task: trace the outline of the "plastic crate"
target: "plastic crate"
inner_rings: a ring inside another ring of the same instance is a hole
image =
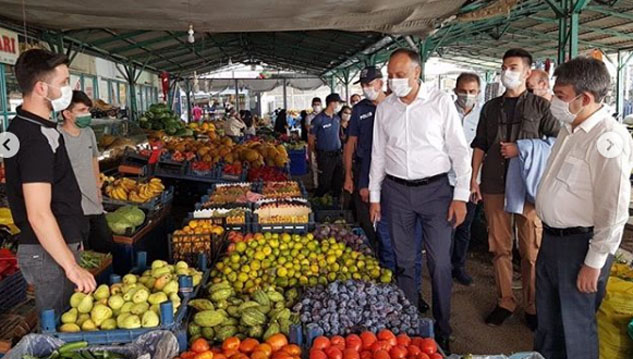
[[[183,177],[187,175],[188,165],[188,161],[177,162],[175,161],[165,159],[158,161],[155,167],[155,175],[159,176],[159,175],[163,174],[173,176],[183,176]]]
[[[248,210],[245,214],[245,221],[243,224],[233,223],[227,223],[224,217],[212,217],[200,216],[196,217],[194,212],[190,212],[187,216],[183,221],[183,226],[186,226],[190,221],[195,219],[200,220],[213,219],[224,220],[222,225],[226,231],[236,231],[245,233],[250,232],[253,220],[252,217],[252,212],[249,207]],[[208,208],[210,210],[216,210],[220,208]],[[245,207],[235,207],[238,208],[247,208]],[[229,208],[222,208],[220,209],[231,209]]]
[[[248,163],[249,162],[244,162],[242,166],[242,172],[238,175],[233,175],[224,173],[224,168],[227,164],[223,164],[221,170],[219,174],[219,180],[223,181],[232,182],[245,182],[247,179],[248,172],[250,167]]]
[[[302,181],[298,180],[289,180],[287,181],[277,181],[280,182],[293,182],[297,183],[298,186],[300,191],[300,198],[307,199],[308,197],[307,191]],[[264,182],[262,181],[256,181],[258,182],[254,182],[254,188],[255,192],[257,192],[263,194]]]
[[[187,347],[187,336],[186,329],[183,323],[187,317],[189,300],[195,297],[208,279],[210,272],[207,268],[206,256],[202,253],[199,257],[199,269],[205,272],[199,285],[194,288],[190,276],[179,276],[179,295],[181,299],[181,304],[175,314],[173,310],[173,304],[169,301],[161,303],[160,308],[161,325],[154,328],[124,329],[93,331],[83,331],[72,333],[57,332],[58,319],[53,310],[44,310],[40,316],[41,333],[56,337],[66,342],[86,341],[90,344],[122,344],[131,342],[141,335],[151,331],[160,329],[172,331],[177,336],[181,351]],[[147,268],[146,252],[139,252],[137,256],[137,266],[130,272],[139,274]],[[110,282],[115,283],[120,282],[121,277],[117,275],[112,275]]]
[[[308,174],[307,157],[307,152],[305,148],[302,150],[289,150],[288,153],[290,161],[289,167],[289,171],[292,176],[302,176]]]
[[[165,206],[173,201],[174,191],[173,185],[163,191],[160,195],[154,197],[148,201],[144,203],[136,203],[128,201],[116,200],[106,196],[103,197],[103,204],[112,208],[116,207],[131,206],[135,206],[148,211],[149,212],[154,212],[159,210]]]
[[[314,229],[315,223],[314,219],[314,215],[312,212],[309,216],[309,219],[308,223],[285,223],[267,224],[263,224],[259,223],[259,219],[257,214],[253,214],[253,223],[252,228],[253,232],[263,232],[303,234],[310,232]]]
[[[0,311],[4,312],[8,310],[26,299],[26,294],[27,284],[20,270],[6,277],[0,281]]]
[[[207,262],[206,266],[211,267],[223,254],[228,244],[227,239],[228,232],[226,231],[222,236],[211,234],[192,234],[182,235],[168,234],[168,245],[169,257],[173,262],[180,261],[184,261],[191,265],[196,262],[199,253],[205,253]]]
[[[323,210],[317,209],[314,211],[315,215],[315,219],[316,223],[333,223],[339,220],[344,220],[346,224],[353,225],[355,221],[353,214],[351,210]]]

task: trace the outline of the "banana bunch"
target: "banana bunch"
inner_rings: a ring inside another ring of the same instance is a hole
[[[146,203],[151,199],[161,194],[165,188],[160,179],[156,178],[152,178],[148,183],[141,183],[128,178],[121,178],[116,180],[110,185],[106,186],[105,193],[111,198],[116,200],[127,201],[135,203]]]
[[[106,176],[105,174],[101,173],[100,172],[99,180],[102,186],[104,185],[108,185],[112,184],[115,180],[116,179],[112,176]]]

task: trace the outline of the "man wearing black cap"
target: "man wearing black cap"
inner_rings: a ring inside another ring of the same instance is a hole
[[[311,132],[309,136],[309,149],[316,152],[317,164],[319,173],[318,178],[318,188],[315,195],[319,197],[329,193],[334,197],[340,197],[342,190],[344,172],[343,167],[341,149],[341,143],[339,135],[341,120],[337,114],[342,101],[338,94],[333,93],[326,97],[326,108],[312,120],[311,127]]]

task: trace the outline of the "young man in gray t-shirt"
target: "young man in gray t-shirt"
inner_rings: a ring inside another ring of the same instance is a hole
[[[98,161],[99,152],[95,135],[90,127],[91,115],[89,111],[92,106],[92,101],[83,91],[74,91],[71,103],[67,109],[62,111],[63,123],[59,128],[60,132],[63,136],[72,167],[81,191],[82,197],[81,203],[83,211],[90,224],[90,232],[88,238],[84,238],[84,247],[99,252],[111,252],[113,241],[111,232],[107,224],[102,203],[101,192],[100,173]]]

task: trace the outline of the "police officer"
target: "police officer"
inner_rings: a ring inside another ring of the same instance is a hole
[[[601,103],[610,89],[610,75],[604,63],[595,59],[579,57],[562,64],[555,71],[556,82],[551,107],[552,114],[563,124],[552,151],[536,197],[536,211],[543,222],[544,234],[536,265],[536,311],[538,324],[535,336],[535,349],[548,358],[561,358],[586,359],[602,357],[599,353],[595,314],[601,303],[614,255],[621,241],[625,225],[629,217],[628,209],[631,189],[629,178],[633,165],[633,141],[626,128],[610,116],[609,108]]]
[[[337,198],[341,196],[344,175],[341,150],[341,143],[339,135],[340,130],[341,120],[337,114],[343,101],[338,94],[334,93],[326,97],[326,108],[313,119],[311,125],[311,132],[309,138],[309,148],[311,152],[316,152],[316,156],[318,171],[318,188],[316,192],[316,196],[320,197],[328,193]]]

